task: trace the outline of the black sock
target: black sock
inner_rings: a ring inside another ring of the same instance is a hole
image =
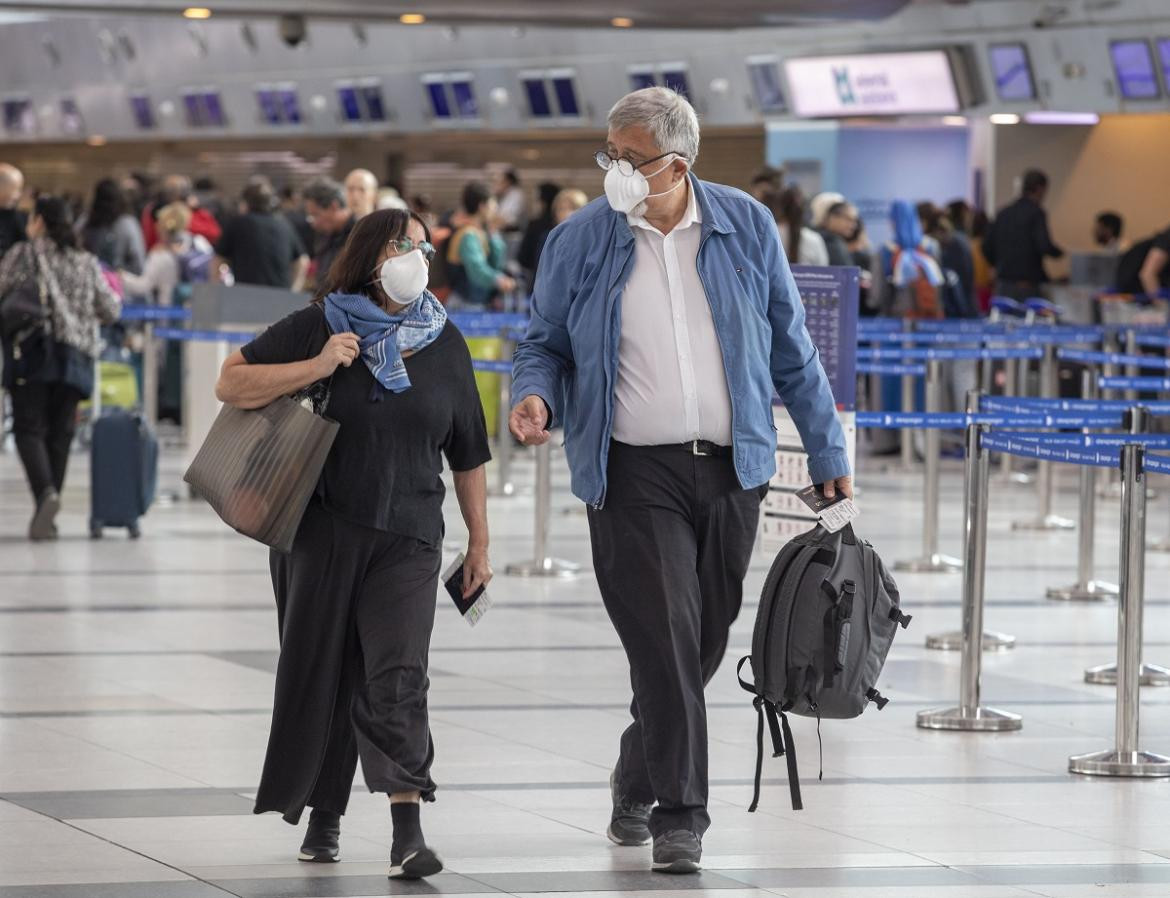
[[[391,814],[393,826],[393,837],[391,855],[393,860],[402,861],[406,855],[423,847],[425,843],[420,822],[420,802],[396,802],[391,804]]]

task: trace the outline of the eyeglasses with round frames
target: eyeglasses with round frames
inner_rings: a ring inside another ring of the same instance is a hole
[[[388,245],[397,255],[405,255],[413,250],[418,249],[422,254],[427,263],[430,263],[436,255],[436,248],[429,241],[422,241],[416,242],[410,238],[405,237],[395,240],[391,240]]]

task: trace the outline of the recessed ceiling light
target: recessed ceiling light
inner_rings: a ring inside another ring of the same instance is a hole
[[[990,118],[991,124],[1002,125],[1017,125],[1020,121],[1020,116],[1012,113],[1005,114],[991,114]]]
[[[425,23],[426,19],[425,15],[420,13],[404,13],[399,18],[401,23],[407,25],[417,25]]]
[[[945,126],[954,127],[963,127],[967,125],[967,117],[960,115],[948,115],[943,117],[942,122]]]
[[[185,18],[201,20],[211,18],[212,14],[212,10],[204,7],[192,7],[184,9],[182,14]]]
[[[633,27],[634,23],[633,19],[628,17],[619,16],[611,19],[610,24],[616,28],[629,28]]]
[[[100,147],[106,145],[107,139],[101,135],[92,135],[85,140],[87,144],[92,147]]]

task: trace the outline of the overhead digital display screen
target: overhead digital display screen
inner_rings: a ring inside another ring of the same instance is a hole
[[[1121,96],[1125,99],[1137,100],[1156,99],[1162,95],[1156,72],[1154,60],[1150,45],[1146,40],[1135,39],[1131,40],[1114,41],[1110,44],[1110,50],[1118,88]]]
[[[1157,39],[1158,54],[1164,81],[1167,87],[1168,92],[1170,92],[1170,38]]]
[[[989,49],[989,58],[997,95],[1000,100],[1010,102],[1036,100],[1036,90],[1027,47],[1021,43],[992,45]]]
[[[834,117],[915,114],[946,114],[960,112],[961,106],[950,61],[946,52],[940,50],[786,59],[785,66],[793,110],[801,117]]]

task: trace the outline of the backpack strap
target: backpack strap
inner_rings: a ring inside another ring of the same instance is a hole
[[[844,671],[851,631],[851,622],[856,594],[856,585],[852,579],[846,579],[839,594],[827,580],[822,583],[822,591],[836,604],[826,612],[824,625],[826,658],[826,667],[823,686],[827,688],[832,686],[836,675]]]
[[[745,664],[751,661],[751,655],[746,655],[739,660],[736,669],[736,674],[740,685],[744,690],[754,694],[758,693],[757,692],[755,685],[745,681],[742,675],[742,671]]]
[[[757,746],[757,754],[755,770],[753,798],[748,810],[750,814],[757,810],[760,796],[762,775],[763,753],[764,713],[763,709],[764,701],[763,697],[757,696],[753,703],[756,709],[758,717],[756,738]]]
[[[776,719],[778,714],[784,746],[780,753],[785,756],[787,768],[792,810],[799,810],[803,808],[796,754],[795,744],[787,716],[782,709],[778,711],[774,705],[766,703],[764,710],[775,738],[777,734]]]

